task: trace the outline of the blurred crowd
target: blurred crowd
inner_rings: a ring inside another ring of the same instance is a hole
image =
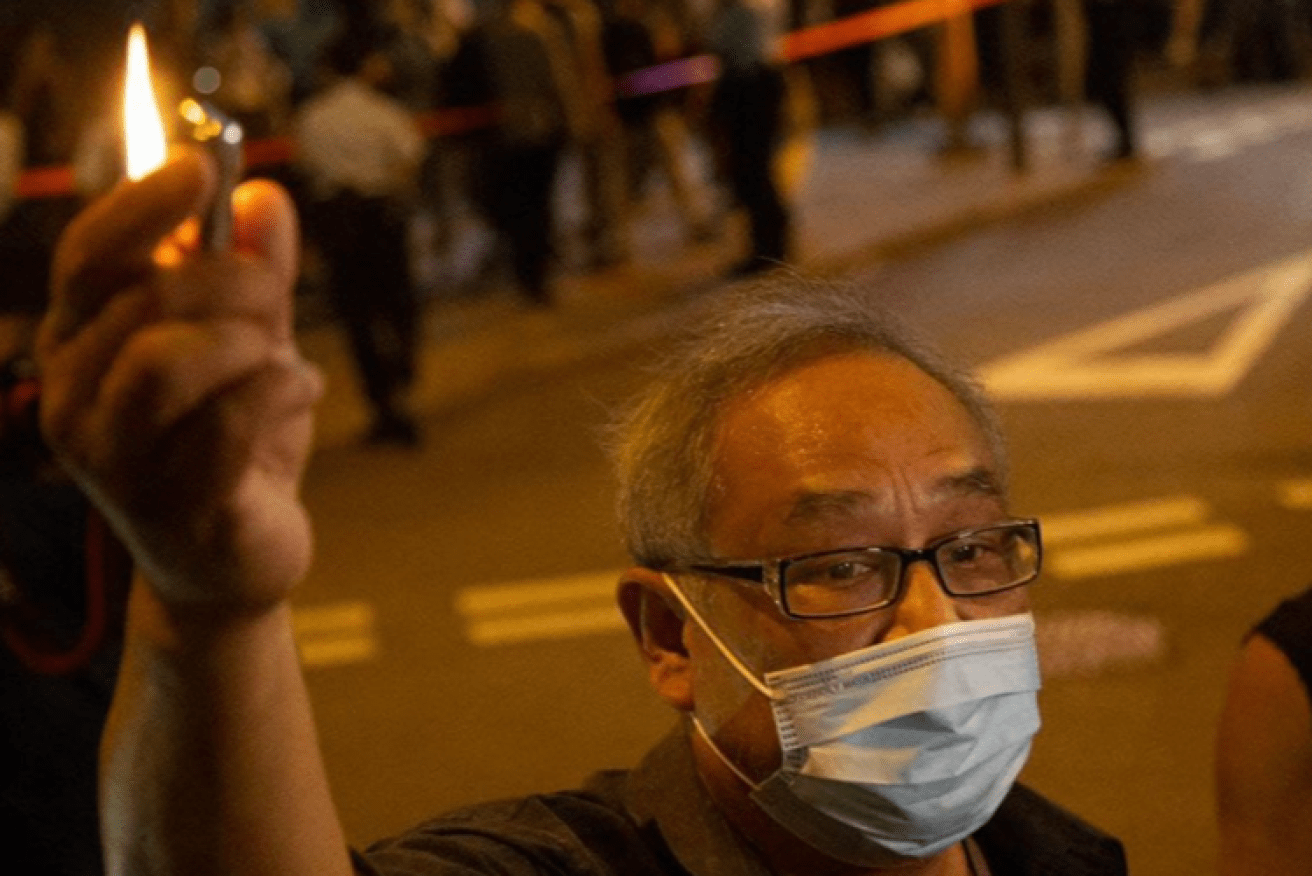
[[[934,27],[784,65],[780,37],[790,30],[893,4],[889,0],[159,0],[132,6],[145,12],[165,107],[185,93],[201,96],[241,123],[249,140],[293,144],[295,158],[254,168],[288,186],[302,211],[307,243],[302,285],[341,317],[359,367],[361,388],[376,412],[371,439],[406,444],[418,438],[404,398],[413,379],[419,308],[435,277],[450,275],[462,228],[478,226],[480,250],[465,278],[475,289],[511,284],[533,306],[551,306],[553,271],[606,269],[632,258],[632,230],[655,180],[662,181],[689,246],[717,238],[735,209],[744,215],[744,253],[725,269],[736,276],[768,269],[789,259],[793,224],[774,160],[780,139],[801,115],[870,129],[945,100],[940,81],[943,43]],[[117,105],[121,62],[123,28],[69,25],[70,16],[36,16],[0,27],[0,248],[8,273],[0,315],[0,353],[23,349],[44,300],[53,241],[80,203],[114,184],[122,164]],[[1135,64],[1173,69],[1197,86],[1301,78],[1312,58],[1312,3],[1307,0],[1031,0],[1021,5],[1024,44],[1004,46],[999,6],[978,11],[966,37],[976,43],[980,89],[959,110],[1000,103],[1007,51],[1022,54],[1020,67],[1040,100],[1062,100],[1063,58],[1084,57],[1082,93],[1105,107],[1119,135],[1109,159],[1135,157],[1131,71]],[[16,200],[13,182],[23,169],[71,165],[74,189],[58,196]],[[686,67],[635,77],[636,72],[708,53],[718,61],[718,79],[688,86]],[[564,201],[570,222],[555,215]],[[949,124],[949,140],[965,129]]]

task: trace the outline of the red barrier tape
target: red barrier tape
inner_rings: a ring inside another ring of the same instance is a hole
[[[900,34],[1001,3],[1008,0],[906,0],[902,3],[872,10],[832,22],[795,31],[783,38],[783,55],[787,61],[794,62]],[[616,81],[616,95],[621,98],[641,96],[712,82],[719,76],[719,61],[709,54],[680,59],[630,73]],[[491,125],[497,113],[493,106],[436,110],[419,116],[416,123],[427,138],[457,135]],[[72,168],[54,166],[27,169],[16,183],[16,197],[23,199],[65,196],[75,193]],[[283,136],[248,142],[245,147],[246,166],[251,169],[290,162],[295,156],[295,144],[291,137]]]

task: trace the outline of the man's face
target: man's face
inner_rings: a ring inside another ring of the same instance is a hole
[[[723,412],[715,444],[715,474],[708,514],[708,536],[716,558],[761,559],[850,547],[881,546],[920,548],[940,536],[1007,518],[996,467],[981,432],[962,405],[942,385],[899,356],[856,353],[831,356],[803,366],[730,403]],[[900,600],[885,610],[837,620],[794,620],[783,615],[762,588],[716,579],[706,586],[717,589],[708,620],[756,672],[810,663],[954,621],[994,617],[1028,610],[1024,588],[988,597],[958,600],[943,592],[927,562],[908,567]],[[768,705],[760,695],[747,695],[724,660],[698,630],[689,639],[697,710],[728,754],[760,779],[778,765],[777,741]]]

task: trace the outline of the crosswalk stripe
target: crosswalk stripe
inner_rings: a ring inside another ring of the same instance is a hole
[[[1080,578],[1147,570],[1186,562],[1235,557],[1248,549],[1248,536],[1237,527],[1229,524],[1217,524],[1168,534],[1098,544],[1094,546],[1064,549],[1050,554],[1045,566],[1054,576],[1062,578]]]
[[[369,602],[356,600],[310,606],[298,606],[293,608],[293,627],[302,663],[307,669],[370,661],[378,656],[378,646],[375,630],[375,609]]]
[[[467,632],[469,640],[476,645],[500,645],[533,640],[558,639],[587,634],[618,631],[625,628],[624,620],[615,604],[602,607],[573,611],[475,620],[470,623]]]
[[[535,640],[547,640],[619,630],[624,627],[624,621],[615,604],[615,591],[621,572],[616,569],[583,574],[478,586],[463,589],[455,595],[455,609],[466,620],[466,636],[471,643],[484,646],[499,645]]]
[[[1201,524],[1206,518],[1209,508],[1204,501],[1195,496],[1176,496],[1103,506],[1081,511],[1039,516],[1044,544],[1051,547],[1075,542],[1171,527]]]
[[[377,642],[370,636],[362,636],[342,639],[314,640],[303,642],[298,645],[303,666],[319,668],[371,661],[378,656]]]
[[[455,598],[456,609],[461,615],[470,616],[523,609],[574,601],[600,599],[612,600],[621,573],[617,570],[471,587],[459,591]]]

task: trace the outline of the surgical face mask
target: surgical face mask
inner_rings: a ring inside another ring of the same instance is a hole
[[[783,827],[828,856],[856,866],[877,867],[901,859],[929,857],[966,838],[987,822],[1007,794],[1026,759],[1040,724],[1036,698],[1040,677],[1031,614],[948,624],[805,666],[768,672],[759,680],[715,634],[675,582],[665,576],[677,598],[732,666],[770,701],[783,758],[779,769],[758,785],[727,758],[694,716],[694,725],[729,768],[752,788],[751,799]]]

